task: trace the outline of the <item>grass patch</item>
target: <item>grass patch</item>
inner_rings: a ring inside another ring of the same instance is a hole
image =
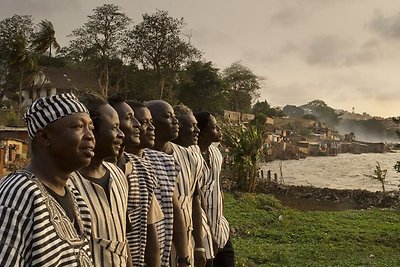
[[[297,266],[301,267],[310,266],[400,266],[400,217],[397,211],[374,209],[369,210],[323,211],[316,211],[302,212],[284,207],[279,201],[272,196],[261,194],[246,194],[237,193],[225,195],[225,214],[231,226],[233,243],[235,248],[237,266],[241,267],[264,266]]]

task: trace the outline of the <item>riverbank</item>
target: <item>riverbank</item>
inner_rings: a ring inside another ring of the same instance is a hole
[[[257,193],[271,194],[281,201],[284,205],[302,211],[312,210],[331,211],[352,209],[387,208],[398,210],[400,210],[400,195],[399,191],[393,191],[385,192],[379,191],[373,192],[365,190],[355,189],[342,189],[320,188],[309,186],[300,186],[279,184],[263,180],[259,182],[256,191]]]

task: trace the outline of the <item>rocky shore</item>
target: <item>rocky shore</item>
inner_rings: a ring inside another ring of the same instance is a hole
[[[259,182],[256,190],[260,193],[272,194],[285,205],[302,211],[315,210],[324,210],[328,211],[332,210],[358,209],[379,208],[384,208],[400,210],[400,195],[399,191],[392,191],[384,192],[380,191],[374,192],[363,190],[337,189],[323,188],[319,188],[311,186],[299,186],[279,184],[263,180]]]

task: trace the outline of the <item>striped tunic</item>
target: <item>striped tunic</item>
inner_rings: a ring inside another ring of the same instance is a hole
[[[67,186],[65,190],[70,190],[75,208],[76,217],[80,230],[78,234],[74,226],[64,210],[58,203],[47,191],[42,183],[30,172],[26,170],[18,170],[0,181],[0,266],[35,266],[39,267],[52,266],[77,266],[86,267],[93,266],[89,243],[91,232],[91,227],[89,211],[78,191]]]
[[[214,257],[213,240],[212,233],[210,228],[210,224],[206,211],[205,211],[202,206],[202,213],[203,235],[203,243],[204,247],[206,250],[206,258],[209,259],[215,258]],[[195,155],[198,159],[198,161],[201,161],[204,166],[203,168],[203,172],[202,176],[199,180],[199,188],[203,197],[204,201],[205,199],[204,191],[207,186],[206,181],[204,178],[205,174],[204,173],[206,170],[206,163],[203,158],[199,146],[195,145],[189,147],[193,152],[194,150]]]
[[[173,235],[173,205],[172,198],[175,186],[177,176],[180,171],[180,167],[174,160],[173,156],[154,150],[148,149],[144,149],[144,155],[149,160],[157,178],[159,186],[155,187],[155,194],[159,202],[164,215],[164,219],[156,223],[157,231],[160,241],[161,255],[162,253],[161,262],[161,266],[166,267],[170,266],[169,258],[170,257]]]
[[[202,174],[203,166],[201,159],[191,150],[173,143],[171,143],[173,151],[173,157],[181,167],[181,171],[178,175],[176,185],[178,192],[178,199],[182,209],[186,227],[187,227],[189,243],[189,247],[191,262],[194,262],[193,253],[194,241],[192,233],[193,228],[192,213],[192,205],[194,193],[199,180]]]
[[[129,186],[128,197],[128,217],[132,227],[132,231],[127,234],[130,250],[132,258],[133,266],[138,267],[145,266],[144,258],[147,239],[146,240],[147,232],[148,216],[150,205],[154,195],[154,189],[157,185],[157,181],[154,172],[148,172],[152,169],[149,161],[139,159],[135,154],[124,153],[127,161],[131,162],[133,166],[131,174],[126,174],[127,176]]]
[[[103,188],[99,185],[83,177],[79,172],[75,172],[71,175],[70,184],[79,191],[82,195],[89,208],[92,221],[92,239],[91,246],[94,263],[96,267],[126,266],[127,260],[126,220],[127,208],[128,183],[124,174],[116,165],[108,162],[103,162],[103,166],[110,172],[109,185],[109,193],[110,199],[108,200],[107,195]]]
[[[223,214],[223,195],[222,191],[220,178],[221,170],[223,159],[222,155],[218,148],[214,145],[210,145],[208,148],[209,158],[208,164],[205,164],[204,175],[204,180],[202,190],[204,194],[206,203],[206,210],[211,228],[211,231],[214,238],[218,245],[218,248],[223,248],[227,242],[229,238],[229,224]]]

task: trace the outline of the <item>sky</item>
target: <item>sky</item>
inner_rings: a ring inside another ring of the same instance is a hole
[[[106,3],[116,4],[132,19],[134,24],[142,22],[142,14],[153,13],[158,9],[167,11],[171,17],[183,17],[186,23],[183,32],[191,35],[191,43],[203,52],[204,60],[213,62],[215,67],[223,69],[238,61],[259,76],[263,78],[260,101],[266,100],[271,106],[302,105],[317,99],[323,100],[332,108],[350,111],[385,117],[400,116],[400,7],[398,0],[219,0],[145,0],[100,1],[96,0],[0,0],[0,19],[10,17],[14,14],[32,15],[36,24],[45,18],[53,22],[59,43],[63,46],[68,45],[69,39],[67,35],[87,21],[87,16],[93,13],[93,9]]]

